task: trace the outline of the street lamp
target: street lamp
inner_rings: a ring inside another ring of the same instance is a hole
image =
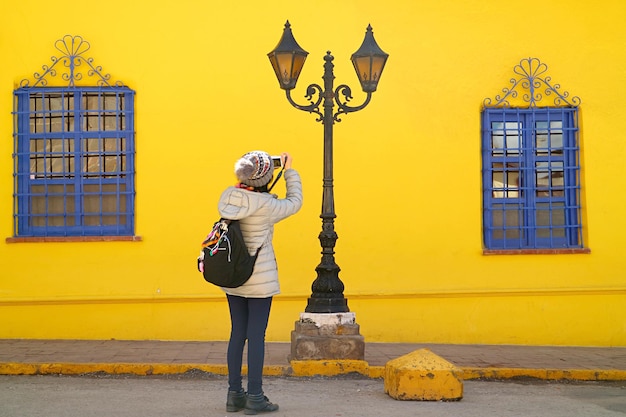
[[[287,20],[281,39],[275,49],[268,54],[271,63],[281,88],[286,91],[287,100],[297,109],[316,114],[324,127],[324,168],[322,210],[322,230],[319,236],[322,249],[321,263],[316,267],[317,277],[312,285],[312,294],[305,309],[306,313],[335,313],[350,312],[343,294],[344,286],[338,275],[340,268],[335,262],[334,249],[338,237],[334,229],[334,220],[336,216],[334,208],[333,175],[333,124],[341,120],[340,115],[361,110],[369,104],[372,94],[376,89],[388,56],[377,44],[374,38],[371,25],[368,25],[363,43],[359,49],[352,55],[351,59],[363,90],[368,95],[360,106],[351,106],[347,104],[352,98],[351,88],[343,83],[334,89],[333,58],[329,50],[324,57],[324,88],[317,84],[310,84],[307,88],[305,97],[310,103],[306,105],[297,104],[291,97],[291,91],[295,87],[308,53],[298,45],[293,36],[290,24]],[[339,110],[334,111],[335,104]],[[323,113],[319,106],[323,105]]]

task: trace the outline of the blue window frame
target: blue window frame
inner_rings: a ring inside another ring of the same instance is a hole
[[[22,237],[59,236],[125,236],[134,234],[134,198],[135,194],[134,145],[134,92],[123,86],[77,87],[23,87],[14,91],[15,102],[14,119],[14,235]]]
[[[576,107],[522,108],[484,108],[482,115],[483,207],[483,224],[484,244],[487,249],[503,249],[583,248],[580,197],[580,170],[578,128],[578,111]]]

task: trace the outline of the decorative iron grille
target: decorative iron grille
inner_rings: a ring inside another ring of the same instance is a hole
[[[43,73],[34,72],[34,81],[31,86],[29,79],[23,79],[20,84],[20,87],[44,87],[48,85],[48,77],[55,77],[57,74],[57,70],[61,70],[63,65],[67,70],[61,74],[61,78],[68,83],[68,87],[74,87],[77,81],[81,81],[85,73],[82,70],[81,65],[86,65],[86,76],[96,78],[96,85],[101,87],[108,86],[123,86],[122,82],[110,83],[110,74],[103,73],[102,67],[94,64],[93,58],[88,58],[83,55],[91,48],[90,43],[86,41],[80,36],[65,35],[63,38],[56,41],[54,47],[62,54],[58,57],[54,56],[51,57],[52,65],[42,65]]]
[[[510,79],[511,86],[502,89],[503,95],[496,95],[494,100],[487,98],[483,101],[482,123],[483,203],[483,222],[484,244],[487,249],[551,249],[583,247],[580,192],[580,158],[578,107],[581,101],[579,97],[572,97],[546,75],[548,67],[536,58],[529,58],[521,61],[512,71],[520,77]],[[521,106],[514,108],[510,102],[521,94]],[[539,107],[540,102],[553,98],[551,106]]]
[[[545,98],[552,96],[554,97],[553,106],[570,106],[575,107],[580,105],[581,101],[579,97],[575,96],[571,98],[569,92],[565,91],[561,92],[561,87],[559,83],[554,84],[550,76],[546,75],[548,67],[537,58],[527,58],[521,60],[519,64],[514,67],[513,72],[519,77],[510,79],[511,86],[502,89],[502,95],[496,95],[494,99],[489,98],[485,98],[483,102],[483,107],[511,107],[510,99],[514,99],[518,97],[518,90],[527,90],[521,97],[524,103],[529,107],[536,107]]]
[[[94,59],[83,56],[91,46],[79,36],[67,35],[55,42],[55,48],[63,54],[58,57],[52,56],[52,65],[43,65],[43,73],[35,73],[33,84],[25,78],[15,92],[14,125],[14,235],[22,237],[39,236],[128,235],[134,234],[134,155],[134,92],[120,82],[111,83],[109,74],[104,73],[101,66],[94,65]],[[63,69],[60,80],[66,82],[68,86],[52,86],[54,78]],[[78,81],[85,83],[93,79],[93,85],[77,86]]]

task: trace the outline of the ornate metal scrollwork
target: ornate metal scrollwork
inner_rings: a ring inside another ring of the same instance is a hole
[[[60,62],[67,68],[67,72],[63,72],[60,77],[67,82],[69,87],[74,87],[76,82],[83,79],[83,73],[79,68],[83,63],[87,66],[86,73],[87,77],[97,77],[96,84],[101,87],[107,86],[111,87],[110,78],[110,74],[103,73],[102,67],[94,64],[93,58],[87,58],[83,55],[90,49],[90,44],[80,36],[65,35],[64,37],[56,41],[54,45],[57,50],[62,54],[58,57],[54,56],[51,57],[52,65],[42,65],[43,73],[34,72],[34,82],[32,85],[28,79],[23,79],[20,83],[20,87],[39,87],[48,85],[48,81],[47,77],[55,77],[57,74],[57,66]],[[117,82],[112,85],[119,86],[123,86],[122,82]]]
[[[358,111],[366,107],[369,103],[373,94],[369,91],[365,100],[362,105],[356,106],[350,106],[347,104],[352,98],[351,89],[348,85],[342,84],[335,89],[334,98],[339,110],[333,115],[333,119],[337,122],[341,122],[340,115]],[[342,94],[345,100],[342,102],[340,98]]]
[[[513,70],[519,77],[510,79],[511,86],[502,89],[503,94],[495,96],[494,101],[490,98],[485,98],[483,102],[483,107],[512,107],[508,99],[513,99],[518,97],[518,87],[528,91],[520,97],[530,107],[537,107],[538,103],[548,96],[554,95],[553,105],[558,107],[563,106],[579,106],[582,100],[576,96],[569,98],[570,94],[566,91],[560,92],[561,87],[559,83],[553,85],[551,77],[543,75],[548,71],[548,66],[536,58],[521,59],[519,64],[515,66]]]
[[[332,120],[336,122],[341,122],[340,115],[358,111],[366,107],[369,103],[373,94],[369,91],[365,100],[360,106],[351,106],[347,104],[352,98],[351,88],[348,85],[342,84],[335,89],[332,96],[339,110],[333,114]],[[302,105],[295,102],[292,98],[289,90],[285,91],[288,100],[295,108],[318,115],[316,121],[320,122],[324,120],[324,115],[320,109],[320,106],[324,97],[324,93],[322,87],[317,84],[310,84],[307,88],[305,99],[309,101],[309,105]],[[313,101],[313,96],[317,93],[317,100]]]
[[[309,101],[309,105],[302,105],[298,104],[292,99],[291,95],[290,90],[286,90],[286,96],[291,105],[300,110],[307,111],[318,115],[317,122],[322,121],[324,116],[319,107],[323,99],[323,91],[322,87],[317,84],[310,84],[307,88],[305,99]],[[318,97],[316,101],[313,101],[313,96],[317,93]]]
[[[351,106],[347,104],[352,98],[352,92],[350,87],[345,84],[341,84],[333,90],[334,78],[333,70],[334,66],[332,62],[334,59],[329,50],[324,57],[324,88],[317,84],[310,84],[307,88],[305,98],[309,101],[309,105],[302,105],[295,102],[291,96],[290,90],[286,90],[286,96],[291,105],[297,109],[314,113],[319,117],[315,121],[330,124],[341,121],[340,115],[358,111],[367,106],[371,100],[372,92],[367,92],[367,96],[364,102],[358,106]],[[334,114],[332,109],[334,108],[333,102],[337,104],[338,109]],[[317,94],[317,100],[313,100],[314,94]],[[323,100],[324,109],[320,109]]]

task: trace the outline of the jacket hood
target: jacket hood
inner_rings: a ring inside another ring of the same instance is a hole
[[[276,195],[251,191],[231,186],[226,189],[221,196],[218,205],[218,210],[221,217],[233,220],[238,220],[249,216],[255,212],[270,199],[276,198]]]

